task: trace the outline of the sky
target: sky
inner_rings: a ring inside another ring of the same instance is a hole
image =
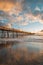
[[[41,30],[43,30],[43,0],[0,0],[0,26],[4,26],[10,28],[14,28],[19,29],[24,31],[33,32],[37,32]]]

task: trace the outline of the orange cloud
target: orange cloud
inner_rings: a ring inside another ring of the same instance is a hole
[[[16,2],[13,7],[14,8],[11,8],[8,12],[10,15],[15,14],[16,16],[19,15],[19,14],[22,10],[22,5],[18,2]]]
[[[14,4],[13,3],[5,2],[0,2],[0,10],[9,11],[13,6],[14,8]]]
[[[17,13],[17,11],[22,10],[21,9],[21,4],[18,2],[15,3],[7,1],[8,0],[3,0],[5,1],[0,1],[0,10],[8,11],[13,10],[11,9],[16,7],[17,10],[15,13]]]

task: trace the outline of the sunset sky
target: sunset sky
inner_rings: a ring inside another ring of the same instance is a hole
[[[43,0],[0,0],[0,26],[4,26],[8,27],[12,28],[10,27],[14,28],[19,29],[24,31],[35,32],[42,30],[43,30]]]

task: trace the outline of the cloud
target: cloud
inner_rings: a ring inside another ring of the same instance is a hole
[[[0,0],[0,10],[9,11],[13,8],[18,7],[16,8],[20,9],[22,4],[24,0]]]
[[[35,9],[36,11],[40,11],[41,10],[37,5]]]
[[[26,22],[22,22],[21,24],[22,26],[26,26],[30,23]]]
[[[0,2],[0,10],[9,11],[14,5],[14,4],[7,2]]]
[[[17,24],[21,26],[24,25],[25,26],[29,24],[29,23],[38,22],[43,23],[43,15],[41,14],[42,15],[38,14],[34,16],[32,13],[26,13],[21,15],[17,14],[19,15],[16,15],[16,17],[12,15],[7,14],[6,12],[2,12],[2,14],[0,14],[1,16],[0,15],[0,20],[2,20],[3,22],[3,19],[5,23],[8,23],[6,24],[10,23],[10,26],[12,24],[13,25],[16,21]],[[22,13],[22,12],[21,11],[21,13]],[[6,22],[6,21],[7,21],[8,22]]]
[[[16,3],[16,4],[12,9],[8,11],[9,15],[12,15],[13,14],[17,16],[22,10],[22,5],[21,7],[20,3]]]
[[[0,23],[4,25],[0,25],[7,28],[12,28],[12,25],[10,23],[6,24],[4,23]]]
[[[8,28],[12,28],[12,25],[9,23],[4,26],[4,27]]]
[[[9,27],[11,28],[13,26],[11,25],[12,21],[13,21],[11,16],[8,16],[10,15],[5,12],[1,10],[0,11],[0,26]]]
[[[27,26],[29,23],[26,21],[23,21],[16,23],[20,26]]]
[[[1,22],[0,21],[0,26],[4,26],[5,24]]]
[[[40,11],[43,10],[43,8],[41,8],[37,6],[34,6],[34,8],[32,9],[31,4],[33,3],[34,4],[35,1],[33,2],[33,0],[31,1],[31,0],[0,0],[0,20],[2,20],[1,22],[5,22],[6,24],[8,24],[9,27],[11,27],[16,22],[16,24],[18,24],[18,25],[23,26],[24,25],[24,26],[27,26],[29,23],[33,23],[33,22],[40,22],[40,23],[43,23],[43,14],[42,14],[43,12]],[[36,2],[40,2],[40,0],[36,0]],[[42,0],[41,1],[42,2]],[[9,23],[9,24],[8,24]],[[12,25],[11,25],[12,24]]]
[[[12,27],[10,23],[6,23],[2,21],[4,20],[0,20],[0,26],[6,27],[7,28],[11,28]]]

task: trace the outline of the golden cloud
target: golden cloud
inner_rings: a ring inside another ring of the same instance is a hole
[[[7,1],[0,1],[0,10],[8,11],[13,10],[11,9],[16,7],[19,12],[20,9],[21,11],[21,4],[19,2],[13,3],[6,0]],[[17,12],[18,11],[15,12],[16,14]]]
[[[14,5],[14,4],[7,2],[0,2],[0,10],[9,11]]]

